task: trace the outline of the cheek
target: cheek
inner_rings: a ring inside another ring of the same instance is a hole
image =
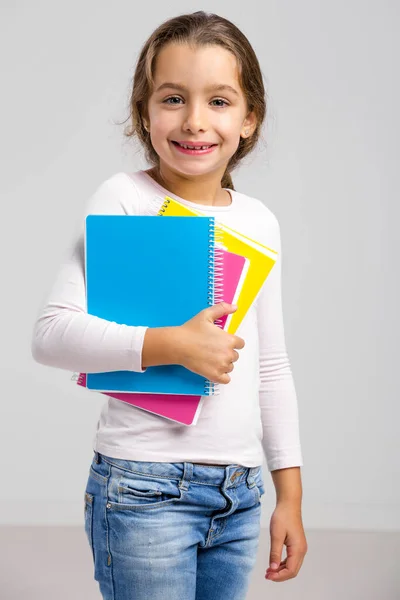
[[[173,111],[169,111],[157,104],[149,103],[149,115],[151,124],[151,128],[155,135],[162,135],[166,133],[171,127],[171,125],[174,121]]]
[[[161,143],[168,143],[168,139],[171,139],[172,132],[176,132],[179,124],[177,123],[175,118],[171,114],[167,115],[156,115],[151,122],[152,136],[153,138]]]
[[[224,138],[234,141],[240,136],[241,127],[241,123],[238,118],[228,114],[223,114],[225,115],[221,115],[215,125],[216,130],[219,131]]]
[[[163,132],[167,126],[167,120],[163,114],[159,112],[155,112],[154,114],[150,116],[151,123],[152,129],[156,132]]]

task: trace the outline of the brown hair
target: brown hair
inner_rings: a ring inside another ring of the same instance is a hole
[[[215,14],[198,11],[193,13],[180,15],[164,22],[153,32],[141,49],[133,79],[133,85],[130,101],[130,127],[123,132],[127,139],[135,135],[144,148],[146,160],[155,167],[159,167],[159,158],[152,145],[149,132],[144,127],[143,117],[147,119],[147,105],[154,83],[153,79],[155,60],[161,49],[168,43],[188,44],[192,48],[202,46],[219,45],[231,52],[237,59],[240,84],[247,102],[248,113],[254,111],[256,116],[256,126],[252,135],[246,138],[241,137],[237,150],[230,159],[220,185],[235,190],[230,173],[245,156],[250,153],[257,144],[266,112],[266,100],[262,74],[256,54],[246,36],[230,21]]]

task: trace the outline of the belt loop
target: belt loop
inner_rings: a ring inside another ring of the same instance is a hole
[[[94,459],[97,465],[98,463],[99,465],[100,459],[99,455],[97,451],[94,451]]]
[[[226,467],[227,476],[229,480],[229,483],[234,483],[239,476],[246,472],[246,467],[237,464],[233,464]],[[230,487],[229,484],[228,487]]]
[[[252,487],[253,483],[255,486],[255,475],[257,472],[259,468],[260,467],[252,467],[248,469],[248,473],[246,478],[247,484],[250,486],[248,487]]]
[[[189,487],[190,480],[192,479],[193,473],[193,463],[189,462],[184,462],[184,469],[183,473],[182,478],[179,483],[179,488],[184,490],[187,491]]]

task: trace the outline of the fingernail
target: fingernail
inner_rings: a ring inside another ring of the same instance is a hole
[[[276,563],[271,563],[270,568],[272,569],[276,569],[278,568],[278,564]]]

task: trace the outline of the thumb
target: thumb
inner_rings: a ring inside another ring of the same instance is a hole
[[[272,542],[272,543],[269,560],[270,568],[274,570],[278,568],[280,564],[281,560],[282,552],[282,545],[280,542],[276,541],[277,542]]]
[[[226,302],[221,302],[217,304],[210,307],[206,309],[207,313],[207,317],[209,320],[214,322],[216,320],[227,314],[231,314],[237,310],[237,306]]]

